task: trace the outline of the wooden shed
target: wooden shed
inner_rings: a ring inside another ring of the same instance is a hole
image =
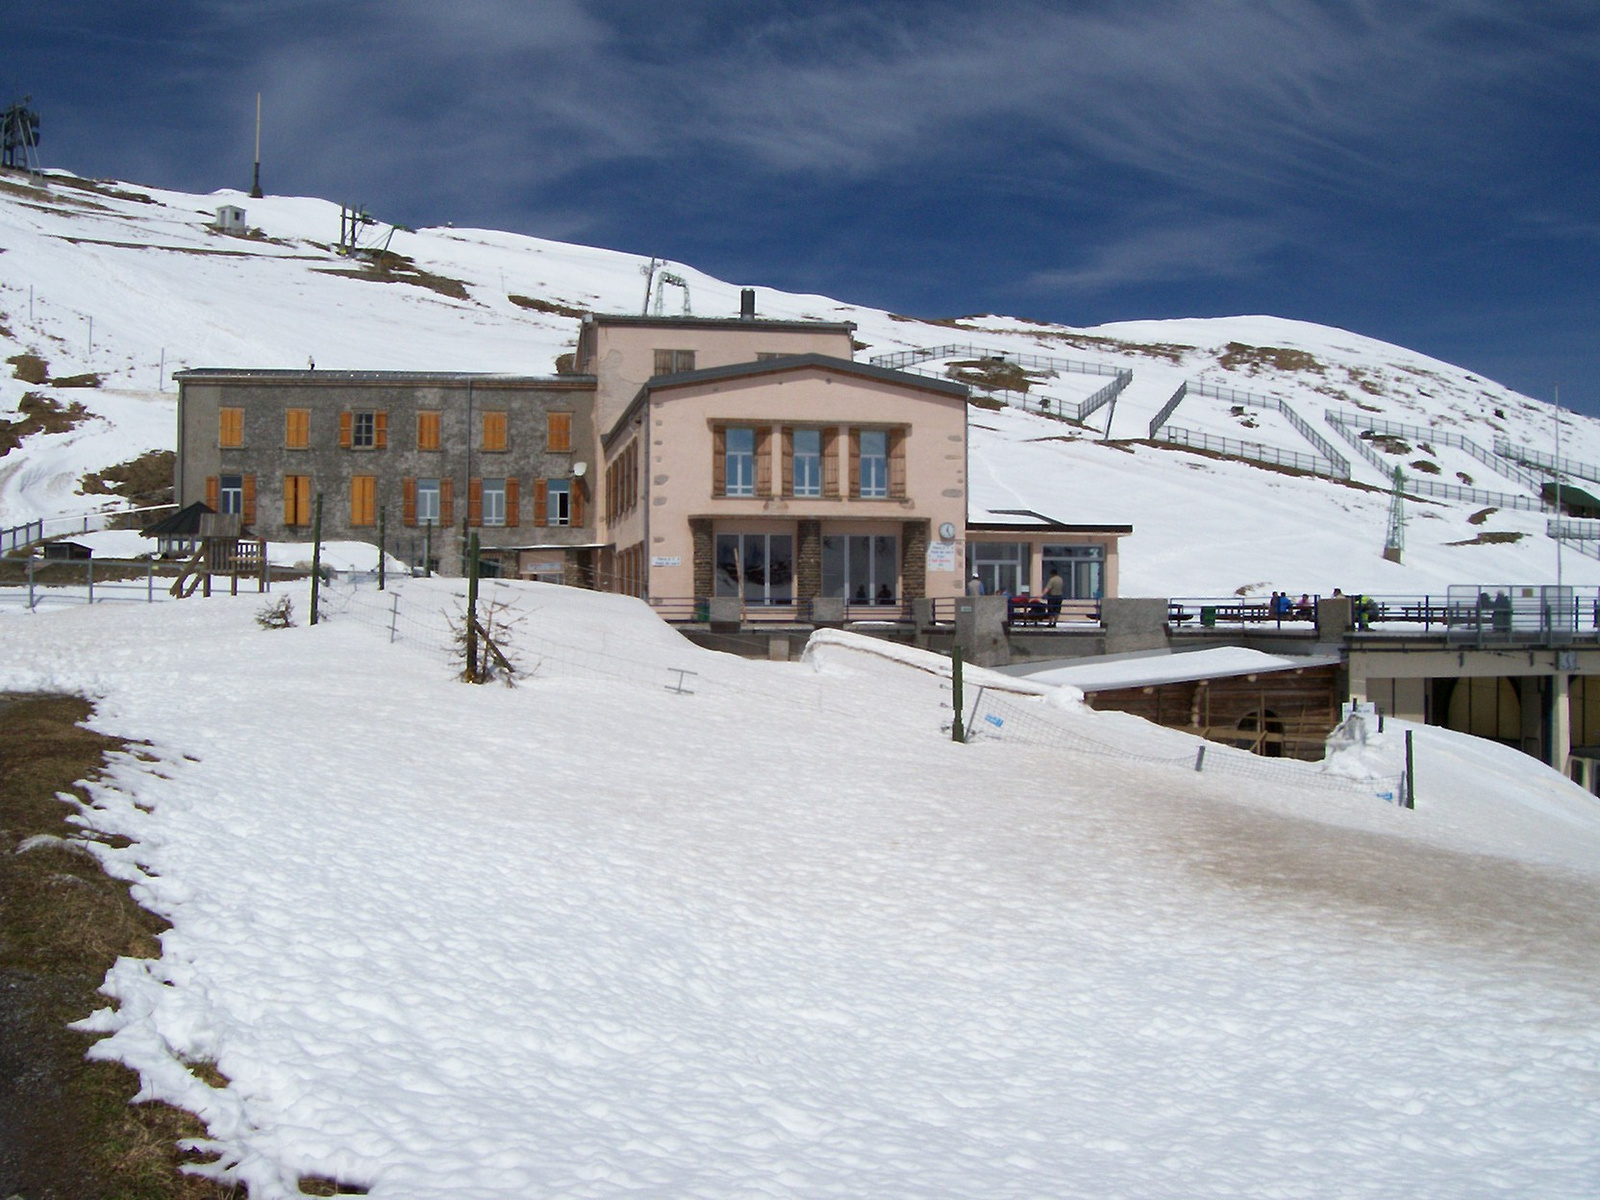
[[[1284,657],[1234,646],[1185,653],[1097,659],[1031,676],[1054,683],[1070,683],[1082,689],[1091,708],[1127,712],[1157,723],[1267,756],[1319,761],[1324,755],[1325,738],[1339,722],[1344,689],[1339,656]]]

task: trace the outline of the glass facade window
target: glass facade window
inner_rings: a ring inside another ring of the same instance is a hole
[[[793,433],[793,494],[797,496],[820,497],[823,489],[822,468],[822,435],[819,429],[799,429]]]
[[[222,475],[219,479],[219,488],[218,492],[220,512],[224,514],[243,515],[243,477],[239,475]]]
[[[888,451],[888,433],[881,430],[862,430],[859,435],[860,496],[870,498],[882,498],[889,496]]]
[[[1042,548],[1041,581],[1048,580],[1053,570],[1060,573],[1063,581],[1063,595],[1064,599],[1090,600],[1103,598],[1105,547],[1100,545],[1063,545],[1045,544]]]
[[[978,575],[985,595],[1015,595],[1026,591],[1029,579],[1029,545],[1024,542],[978,542],[969,544],[969,573]]]
[[[750,427],[729,427],[725,434],[725,494],[729,496],[753,496],[755,492],[755,429]]]
[[[376,444],[376,414],[372,412],[357,412],[352,415],[351,434],[351,447],[356,448],[374,448]]]
[[[572,518],[570,480],[550,480],[547,486],[547,523],[552,526],[565,526],[571,524]]]
[[[794,540],[790,534],[725,534],[716,534],[715,591],[716,596],[739,596],[749,605],[789,604],[793,602]]]
[[[482,483],[482,526],[504,526],[506,519],[506,481],[502,478],[485,478]]]
[[[822,596],[842,599],[853,604],[892,604],[896,602],[899,564],[898,539],[892,535],[825,535],[822,540]]]
[[[419,478],[416,482],[416,519],[419,524],[438,524],[440,520],[440,485],[438,479]]]

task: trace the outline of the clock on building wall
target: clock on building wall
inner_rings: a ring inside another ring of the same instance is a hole
[[[949,541],[954,539],[956,531],[954,524],[949,522],[944,522],[939,528],[939,535],[942,540]]]

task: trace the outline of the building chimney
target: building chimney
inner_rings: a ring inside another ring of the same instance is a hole
[[[756,316],[756,291],[750,287],[741,290],[741,304],[740,317],[747,320],[752,319]]]

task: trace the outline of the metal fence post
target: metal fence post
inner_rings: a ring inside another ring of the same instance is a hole
[[[153,603],[154,599],[153,595],[154,589],[155,563],[154,558],[147,560],[147,603]]]
[[[1415,809],[1414,784],[1414,761],[1413,730],[1407,729],[1405,733],[1405,807],[1409,809]]]
[[[391,645],[397,640],[397,627],[398,615],[399,593],[394,593],[392,599],[392,605],[390,637]]]
[[[87,603],[92,606],[94,599],[93,559],[91,558],[85,561],[85,566],[87,589]]]
[[[321,525],[322,515],[322,494],[319,490],[315,497],[313,537],[314,545],[313,551],[309,624],[315,626],[318,622],[320,575]]]
[[[27,560],[28,598],[28,606],[31,612],[36,607],[35,586],[35,557],[30,553]]]
[[[959,743],[966,741],[963,726],[963,694],[962,659],[960,646],[954,646],[952,650],[952,689],[953,713],[952,740]]]

